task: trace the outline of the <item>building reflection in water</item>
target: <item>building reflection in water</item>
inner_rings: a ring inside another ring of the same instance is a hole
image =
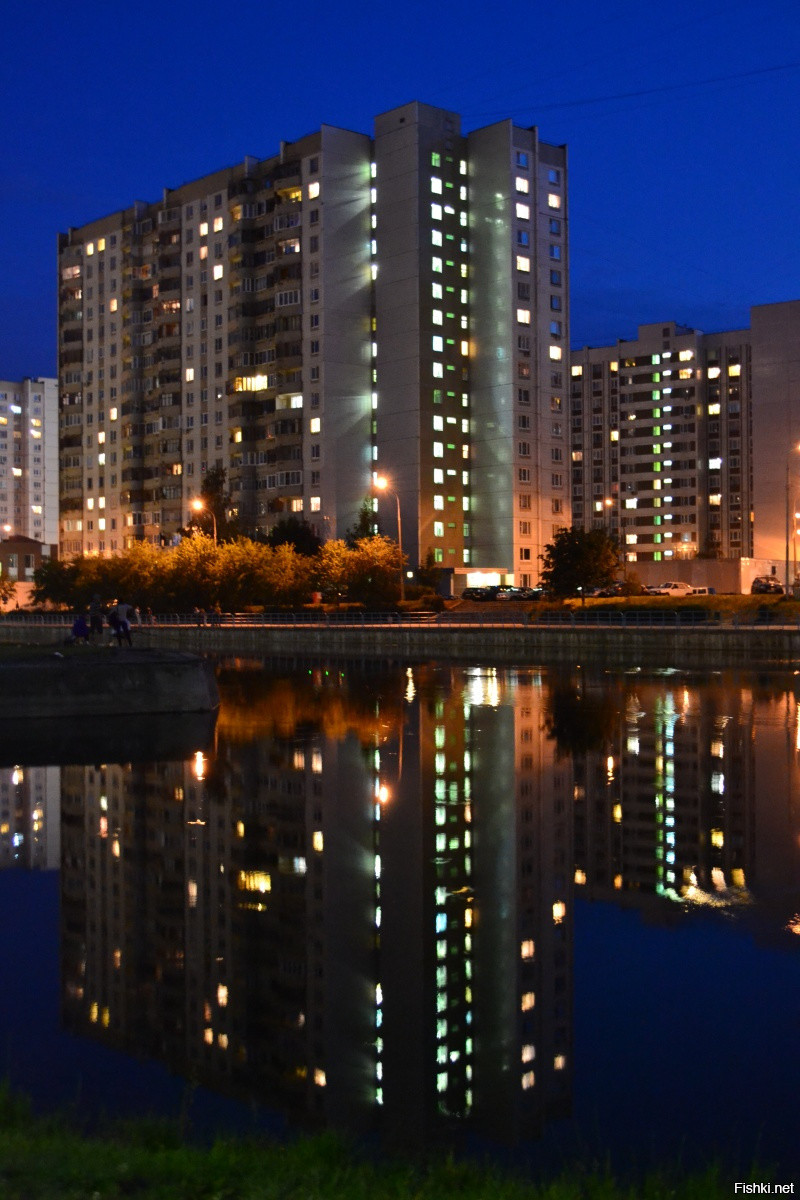
[[[63,1005],[66,1025],[133,1053],[156,1056],[195,1081],[354,1130],[382,1128],[392,1140],[418,1145],[432,1132],[477,1127],[507,1138],[532,1135],[545,1115],[568,1111],[570,1090],[571,934],[571,771],[543,729],[539,677],[426,667],[362,678],[320,671],[292,680],[241,668],[222,677],[224,696],[214,751],[176,761],[63,767],[62,824]]]
[[[420,1146],[432,1138],[474,1132],[511,1143],[535,1137],[546,1121],[569,1115],[572,1095],[573,911],[575,896],[604,897],[667,916],[697,904],[747,907],[756,890],[790,919],[798,875],[798,723],[792,694],[718,681],[700,687],[673,677],[567,678],[523,671],[424,666],[313,669],[239,662],[221,670],[223,702],[213,747],[151,762],[62,768],[62,1006],[67,1027],[136,1054],[156,1057],[189,1079],[290,1114],[296,1121],[383,1133],[394,1145]]]
[[[14,867],[30,870],[58,869],[60,857],[60,823],[59,818],[60,772],[57,766],[0,765],[0,871]]]
[[[602,746],[574,755],[575,884],[588,895],[634,905],[664,921],[701,905],[737,911],[754,905],[786,912],[786,923],[797,901],[800,839],[800,804],[798,800],[798,708],[790,680],[770,683],[716,676],[699,686],[670,675],[602,683],[605,705],[616,714],[617,728]]]

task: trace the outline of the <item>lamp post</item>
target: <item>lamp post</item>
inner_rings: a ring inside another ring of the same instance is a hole
[[[212,519],[213,537],[215,547],[217,543],[217,526],[215,514],[212,509],[208,507],[202,499],[196,498],[191,503],[191,507],[194,512],[198,514],[203,513],[208,513]]]
[[[374,486],[377,490],[386,492],[394,496],[396,504],[398,542],[400,561],[400,598],[401,604],[405,599],[404,570],[402,544],[401,514],[399,497],[396,491],[389,487],[389,482],[385,476],[377,476],[374,481]]]

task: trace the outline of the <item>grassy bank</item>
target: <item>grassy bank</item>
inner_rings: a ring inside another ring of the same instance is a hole
[[[733,1195],[732,1184],[715,1169],[694,1176],[670,1175],[651,1176],[632,1185],[620,1185],[607,1175],[578,1171],[551,1181],[524,1180],[493,1170],[447,1160],[426,1168],[399,1162],[366,1163],[330,1134],[282,1145],[265,1142],[220,1142],[207,1149],[183,1144],[176,1126],[143,1122],[110,1130],[105,1136],[84,1137],[63,1119],[33,1119],[26,1103],[3,1090],[0,1094],[0,1196],[5,1200],[112,1200],[141,1196],[153,1200],[612,1200],[716,1200]]]

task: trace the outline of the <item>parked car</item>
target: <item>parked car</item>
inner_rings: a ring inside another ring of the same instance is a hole
[[[488,594],[491,589],[486,586],[475,586],[465,588],[460,597],[466,600],[483,600],[489,598]]]
[[[775,576],[759,576],[754,578],[751,587],[751,594],[784,594],[784,589]]]
[[[682,581],[669,581],[654,588],[652,594],[659,595],[666,595],[676,597],[685,597],[693,594],[694,590],[691,585]]]
[[[511,600],[521,601],[541,599],[543,595],[543,589],[526,586],[509,586],[498,587],[495,599],[500,600]]]

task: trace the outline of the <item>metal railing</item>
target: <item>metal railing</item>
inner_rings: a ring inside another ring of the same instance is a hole
[[[309,611],[258,613],[233,613],[197,612],[144,615],[130,626],[134,632],[162,628],[224,629],[310,626],[323,627],[369,627],[432,626],[448,628],[546,627],[573,628],[596,627],[639,628],[713,627],[800,629],[800,617],[776,612],[772,607],[753,612],[727,615],[711,609],[624,609],[550,609],[539,612],[535,607],[527,611],[507,611],[501,608],[465,612],[457,610],[441,612]],[[0,626],[9,629],[51,627],[55,630],[71,630],[75,613],[10,611],[0,615]],[[104,626],[104,633],[114,634],[111,628]]]

